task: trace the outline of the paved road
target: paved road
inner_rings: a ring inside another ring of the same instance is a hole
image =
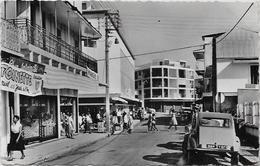
[[[92,145],[87,147],[83,147],[77,150],[64,155],[52,161],[42,163],[42,165],[56,165],[54,164],[64,165],[131,165],[183,165],[187,164],[182,156],[181,145],[183,138],[184,133],[182,128],[176,131],[173,129],[169,131],[167,128],[169,117],[165,117],[165,115],[158,118],[158,127],[160,131],[147,133],[147,126],[143,123],[136,127],[132,134],[124,134],[116,135]],[[230,165],[228,161],[223,157],[219,157],[210,155],[206,155],[202,154],[199,158],[196,158],[192,164],[201,165],[213,164]]]

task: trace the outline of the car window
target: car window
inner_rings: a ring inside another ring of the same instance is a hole
[[[200,126],[213,127],[218,127],[227,128],[231,127],[231,123],[230,119],[213,118],[212,118],[204,118],[200,119]]]

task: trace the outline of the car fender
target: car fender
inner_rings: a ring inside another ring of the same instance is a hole
[[[239,137],[235,136],[234,149],[234,151],[239,152],[240,148],[240,141]]]

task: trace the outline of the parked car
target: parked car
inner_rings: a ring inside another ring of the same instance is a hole
[[[224,154],[228,153],[231,154],[231,164],[238,164],[238,160],[239,154],[238,154],[240,147],[240,141],[235,132],[235,127],[233,118],[231,114],[223,113],[203,112],[199,112],[193,114],[191,126],[185,129],[190,130],[185,134],[183,143],[182,148],[184,155],[190,163],[194,157],[200,152],[209,153]]]

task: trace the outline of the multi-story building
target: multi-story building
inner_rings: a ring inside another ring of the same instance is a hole
[[[97,3],[96,6],[91,6],[92,2],[86,1],[88,2],[75,2],[78,4],[78,8],[82,9],[82,13],[85,18],[102,34],[102,38],[97,41],[86,38],[82,45],[84,50],[91,53],[91,55],[97,59],[99,82],[104,84],[106,81],[106,68],[105,53],[106,47],[105,43],[106,39],[106,30],[108,33],[108,46],[107,44],[109,58],[108,62],[109,70],[109,91],[111,102],[117,101],[124,107],[129,107],[129,105],[133,105],[137,100],[135,99],[134,78],[135,65],[134,58],[124,39],[121,35],[116,24],[117,21],[114,16],[120,17],[119,16],[118,12],[104,9]],[[101,110],[105,111],[104,110],[105,104],[105,87],[99,87],[96,93],[88,92],[79,94],[79,103],[80,111],[83,113],[87,111],[90,111],[92,115]]]
[[[6,153],[6,148],[10,135],[10,125],[13,115],[19,115],[24,129],[24,135],[26,142],[39,141],[62,136],[62,127],[63,113],[71,113],[77,130],[78,104],[78,96],[79,92],[95,92],[98,86],[97,73],[97,60],[81,51],[81,39],[84,37],[100,38],[101,34],[86,20],[76,8],[68,2],[62,1],[3,1],[1,7],[1,83],[1,94],[0,121],[3,132],[1,130],[1,157]]]
[[[172,62],[168,60],[162,60],[160,61],[155,61],[151,63],[144,65],[136,69],[135,74],[135,88],[139,99],[144,100],[144,106],[156,109],[157,111],[161,111],[166,112],[172,105],[179,106],[189,106],[195,99],[195,92],[194,81],[195,73],[193,69],[189,68],[185,61],[176,62]]]

